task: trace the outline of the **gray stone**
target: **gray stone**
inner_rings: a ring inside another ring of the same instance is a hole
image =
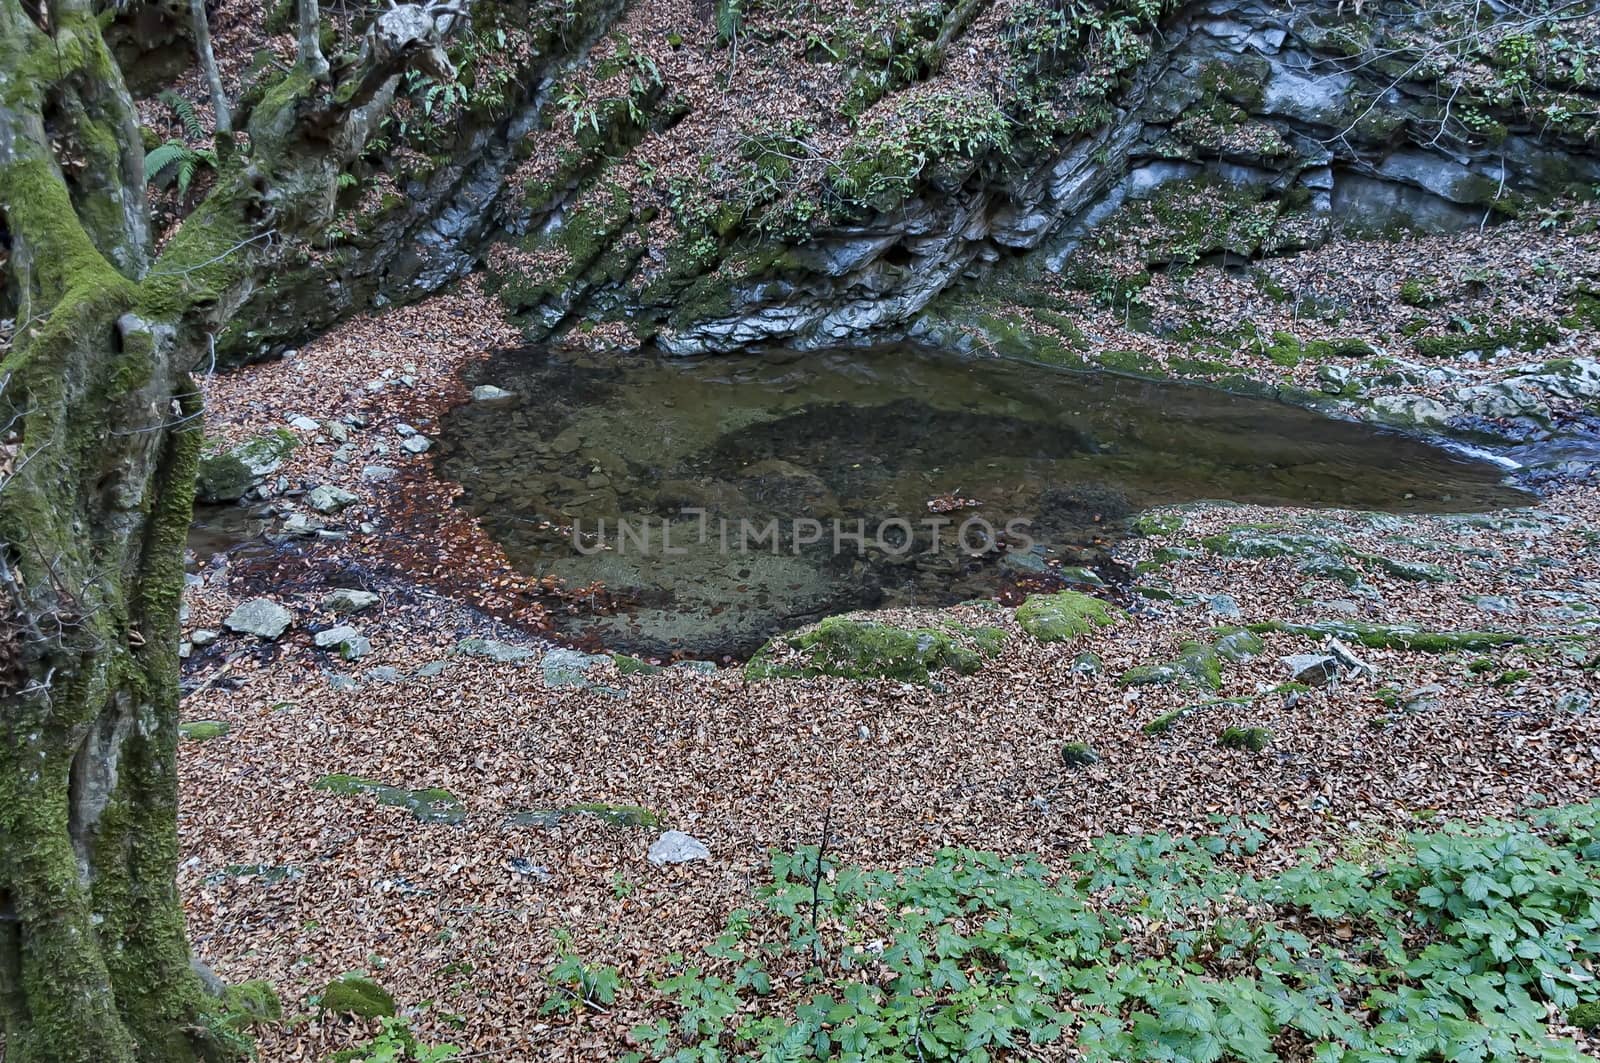
[[[668,830],[649,847],[648,858],[651,863],[657,866],[707,860],[710,858],[710,852],[706,845],[685,833],[675,830]]]
[[[504,402],[517,398],[515,393],[491,384],[484,384],[474,387],[471,393],[471,400],[478,403],[493,403]]]
[[[1391,422],[1424,426],[1436,426],[1445,424],[1453,414],[1449,409],[1432,398],[1417,394],[1382,395],[1372,400],[1371,408],[1380,418]]]
[[[419,434],[413,434],[405,438],[401,444],[402,449],[410,453],[419,455],[429,450],[432,444],[427,438]]]
[[[427,663],[419,667],[414,674],[420,677],[436,677],[442,674],[445,670],[447,666],[447,661],[440,660]]]
[[[467,638],[458,642],[456,649],[458,653],[468,656],[487,658],[497,663],[508,663],[524,661],[534,656],[536,651],[495,640],[476,638]]]
[[[394,426],[396,433],[403,437],[409,437],[416,434],[416,429],[407,423],[400,422]]]
[[[1556,711],[1579,715],[1587,714],[1593,706],[1593,698],[1588,694],[1581,691],[1567,691],[1558,696],[1555,702]]]
[[[320,514],[331,515],[359,501],[359,496],[333,485],[324,484],[313,489],[307,496],[307,503]]]
[[[1211,613],[1220,617],[1231,619],[1242,617],[1242,610],[1236,599],[1226,593],[1209,596],[1206,600],[1207,608]]]
[[[346,692],[358,689],[359,683],[353,677],[335,674],[328,677],[330,688],[335,691]]]
[[[394,683],[400,681],[400,675],[398,669],[391,666],[377,666],[369,669],[365,674],[369,681],[381,683]]]
[[[381,465],[368,465],[363,467],[361,475],[364,481],[373,483],[390,481],[399,475],[399,471],[392,467]]]
[[[1517,605],[1508,597],[1495,595],[1479,595],[1472,600],[1479,610],[1492,614],[1511,614],[1517,611]]]
[[[348,625],[340,625],[318,633],[314,637],[314,643],[318,648],[335,649],[343,659],[353,661],[365,656],[371,649],[371,643],[353,627]]]
[[[588,672],[611,660],[609,656],[601,654],[588,654],[580,651],[558,647],[547,652],[542,662],[543,677],[546,686],[553,688],[582,687],[590,685],[586,677]]]
[[[272,640],[282,635],[293,622],[293,614],[286,608],[266,598],[254,598],[241,603],[224,621],[224,626],[233,631]]]
[[[202,628],[193,630],[190,636],[190,641],[193,646],[203,648],[216,642],[221,635],[216,630]]]
[[[1408,691],[1401,695],[1399,703],[1403,710],[1409,712],[1421,712],[1431,710],[1437,706],[1440,698],[1445,694],[1445,688],[1440,684],[1429,684]]]
[[[304,415],[300,415],[293,418],[288,422],[291,427],[301,431],[317,431],[320,427],[319,423],[314,419]]]
[[[377,604],[381,600],[378,594],[358,589],[339,588],[331,591],[323,597],[320,604],[322,609],[338,614],[342,614],[360,612]]]
[[[1315,654],[1298,654],[1282,657],[1281,662],[1289,672],[1293,680],[1311,686],[1321,686],[1337,676],[1339,668],[1339,663],[1336,657],[1328,654],[1317,653]]]
[[[285,534],[296,537],[313,535],[324,528],[323,522],[303,513],[296,512],[292,514],[283,522],[282,529]]]

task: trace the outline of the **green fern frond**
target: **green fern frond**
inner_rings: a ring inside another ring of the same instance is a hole
[[[716,9],[716,24],[719,41],[724,44],[730,44],[737,38],[742,27],[742,8],[743,0],[717,0]]]
[[[158,98],[169,106],[179,120],[186,136],[192,139],[199,139],[208,136],[208,132],[192,103],[170,89],[161,91]]]
[[[154,181],[165,171],[178,164],[185,158],[193,154],[192,150],[179,140],[169,140],[145,154],[145,176],[147,181]]]

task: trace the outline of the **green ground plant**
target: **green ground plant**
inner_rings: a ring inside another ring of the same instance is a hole
[[[1398,837],[1365,858],[1328,857],[1309,851],[1290,869],[1261,877],[1244,870],[1264,839],[1261,822],[1218,821],[1208,837],[1105,836],[1054,872],[1035,859],[958,849],[940,850],[926,865],[895,872],[835,865],[813,847],[776,855],[758,909],[733,912],[725,932],[697,956],[670,956],[671,973],[656,982],[658,1018],[636,1028],[634,1060],[976,1060],[1071,1039],[1087,1060],[1268,1061],[1293,1056],[1326,1061],[1583,1059],[1577,1046],[1550,1036],[1549,1013],[1587,1018],[1600,994],[1588,969],[1600,938],[1600,802],[1475,823],[1449,823]]]

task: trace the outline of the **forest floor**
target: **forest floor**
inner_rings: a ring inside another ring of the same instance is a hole
[[[623,675],[604,663],[577,686],[552,685],[536,630],[558,597],[513,569],[404,439],[433,434],[443,411],[468,398],[459,371],[492,349],[517,342],[496,305],[468,285],[455,293],[348,323],[283,359],[207,380],[208,433],[223,444],[282,427],[299,438],[272,496],[274,533],[293,515],[307,534],[202,560],[188,594],[185,720],[225,722],[225,733],[181,746],[180,878],[196,953],[228,980],[268,977],[285,999],[286,1021],[262,1030],[262,1060],[318,1059],[372,1035],[372,1024],[322,1014],[313,999],[338,974],[363,970],[387,986],[424,1040],[453,1042],[480,1060],[615,1058],[651,1006],[646,993],[625,988],[611,1009],[546,1016],[550,967],[564,949],[619,968],[627,986],[646,988],[669,953],[697,951],[765,877],[771,853],[817,842],[823,833],[836,861],[900,868],[951,845],[1037,855],[1052,867],[1106,832],[1205,832],[1217,816],[1268,815],[1261,867],[1282,866],[1307,847],[1329,856],[1379,844],[1433,816],[1480,817],[1595,797],[1600,776],[1600,685],[1594,624],[1600,619],[1600,482],[1568,482],[1518,510],[1479,516],[1393,515],[1204,504],[1174,508],[1116,551],[1156,596],[1134,595],[1115,626],[1053,644],[1023,634],[1010,609],[960,605],[943,615],[1006,630],[1004,649],[973,676],[943,675],[941,688],[830,678],[748,681],[740,668]],[[1215,626],[1268,622],[1410,624],[1428,632],[1501,631],[1527,640],[1486,648],[1353,646],[1372,671],[1298,691],[1280,658],[1321,648],[1314,634],[1269,631],[1253,660],[1223,663],[1217,691],[1118,684],[1126,668],[1172,660],[1187,639],[1213,640]],[[460,803],[443,822],[423,821],[406,808],[315,786],[340,773],[411,791],[440,787]],[[1335,542],[1358,572],[1307,573],[1304,552],[1252,557],[1248,539],[1290,535]],[[226,632],[222,621],[239,602],[262,595],[290,609],[294,625],[274,642]],[[627,827],[576,814],[549,826],[516,825],[514,814],[589,803],[648,809],[660,825]],[[704,841],[710,859],[658,868],[645,855],[664,827]],[[372,649],[354,662],[314,645],[314,634],[340,623],[355,625]],[[505,664],[455,652],[463,637],[495,638],[532,652]],[[335,587],[376,592],[375,606],[337,618],[319,603]],[[1267,727],[1272,743],[1262,752],[1218,748],[1224,726]],[[356,498],[336,514],[311,513],[305,490],[335,484]],[[1101,759],[1087,768],[1062,765],[1062,743],[1089,742]],[[1160,731],[1151,722],[1196,704]]]

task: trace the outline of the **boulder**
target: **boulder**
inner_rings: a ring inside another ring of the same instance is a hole
[[[419,455],[428,451],[432,445],[428,438],[419,434],[413,434],[404,438],[401,443],[401,448],[412,454]]]
[[[275,641],[293,623],[293,615],[288,609],[266,598],[254,598],[241,603],[224,621],[224,626],[235,632]]]
[[[543,679],[546,686],[552,688],[586,687],[592,685],[587,678],[588,673],[600,665],[612,661],[607,654],[590,654],[568,648],[553,648],[546,653],[542,662]]]
[[[1288,671],[1293,681],[1310,686],[1322,686],[1336,677],[1339,671],[1339,660],[1331,654],[1314,653],[1289,655],[1281,658],[1281,662]]]
[[[237,501],[281,467],[289,454],[297,444],[296,438],[289,432],[278,430],[247,441],[225,451],[203,455],[200,460],[197,476],[197,499],[206,503],[220,503]]]
[[[1113,625],[1120,611],[1095,597],[1074,591],[1063,591],[1055,594],[1032,596],[1018,608],[1016,614],[1019,624],[1026,633],[1043,642],[1064,641],[1090,632],[1094,629]]]

